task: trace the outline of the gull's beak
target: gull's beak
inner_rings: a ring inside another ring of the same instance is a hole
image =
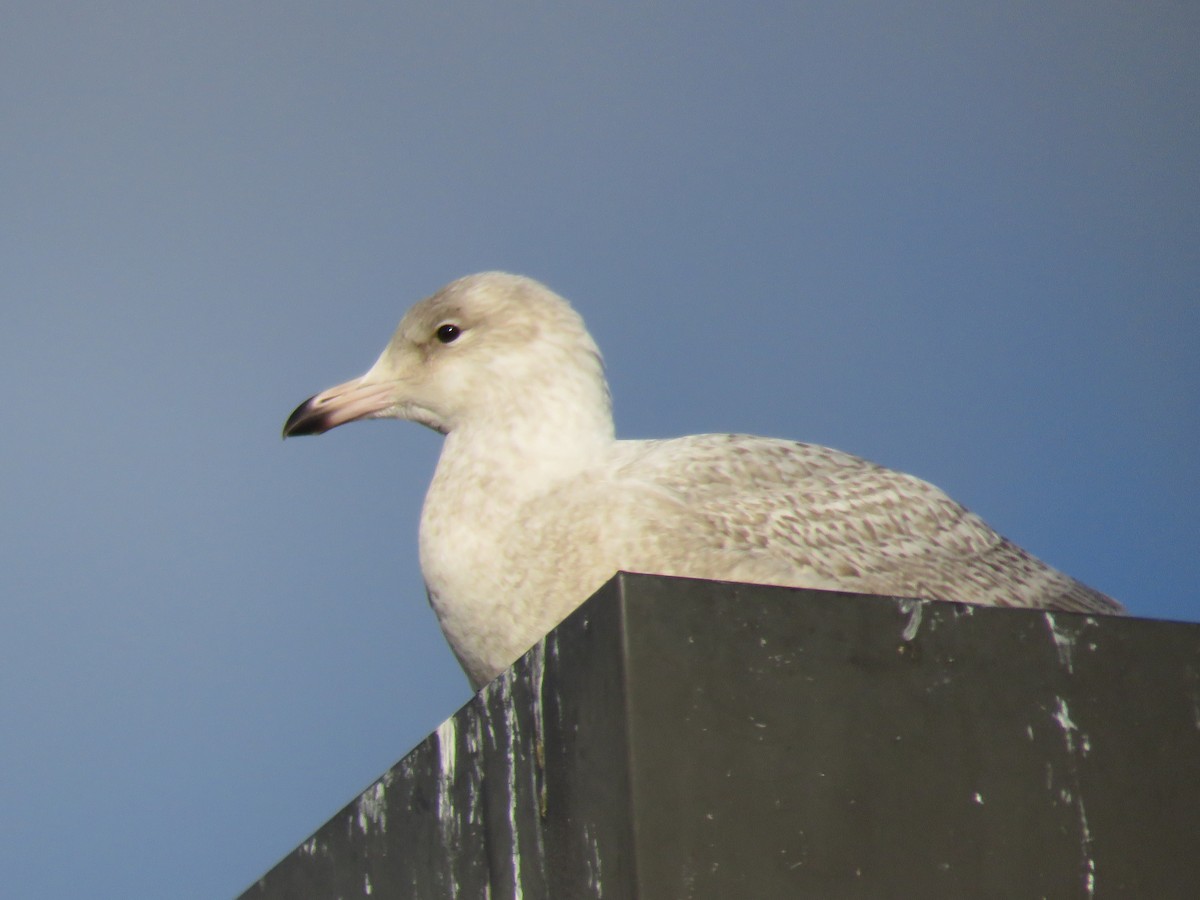
[[[301,435],[319,434],[345,423],[366,418],[378,418],[392,415],[396,404],[393,398],[394,385],[369,379],[369,374],[326,390],[308,399],[293,411],[284,425],[282,434],[284,438]]]

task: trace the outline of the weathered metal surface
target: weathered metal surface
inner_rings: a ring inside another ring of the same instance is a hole
[[[1024,611],[622,574],[242,896],[257,897],[519,898],[944,897],[1192,897],[1200,880],[1200,625]]]

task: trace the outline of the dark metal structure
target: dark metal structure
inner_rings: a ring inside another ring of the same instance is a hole
[[[1001,609],[622,573],[246,892],[242,898],[721,898],[1200,897],[1200,625],[1123,618]]]

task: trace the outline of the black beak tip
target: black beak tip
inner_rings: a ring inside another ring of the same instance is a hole
[[[289,416],[282,429],[282,437],[285,439],[289,437],[319,434],[326,430],[323,426],[323,417],[313,410],[313,398],[309,398],[297,407]]]

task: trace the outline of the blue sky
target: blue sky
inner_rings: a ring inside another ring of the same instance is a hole
[[[297,402],[370,366],[406,307],[456,276],[496,267],[537,277],[576,302],[606,355],[622,437],[738,430],[828,444],[931,479],[1029,550],[1151,617],[1199,621],[1200,344],[1200,7],[1186,3],[896,3],[503,4],[15,3],[0,34],[1,362],[7,413],[0,439],[0,729],[0,872],[12,896],[230,896],[249,884],[463,703],[470,694],[426,604],[415,553],[418,511],[441,438],[410,423],[368,423],[282,444],[278,430]]]

